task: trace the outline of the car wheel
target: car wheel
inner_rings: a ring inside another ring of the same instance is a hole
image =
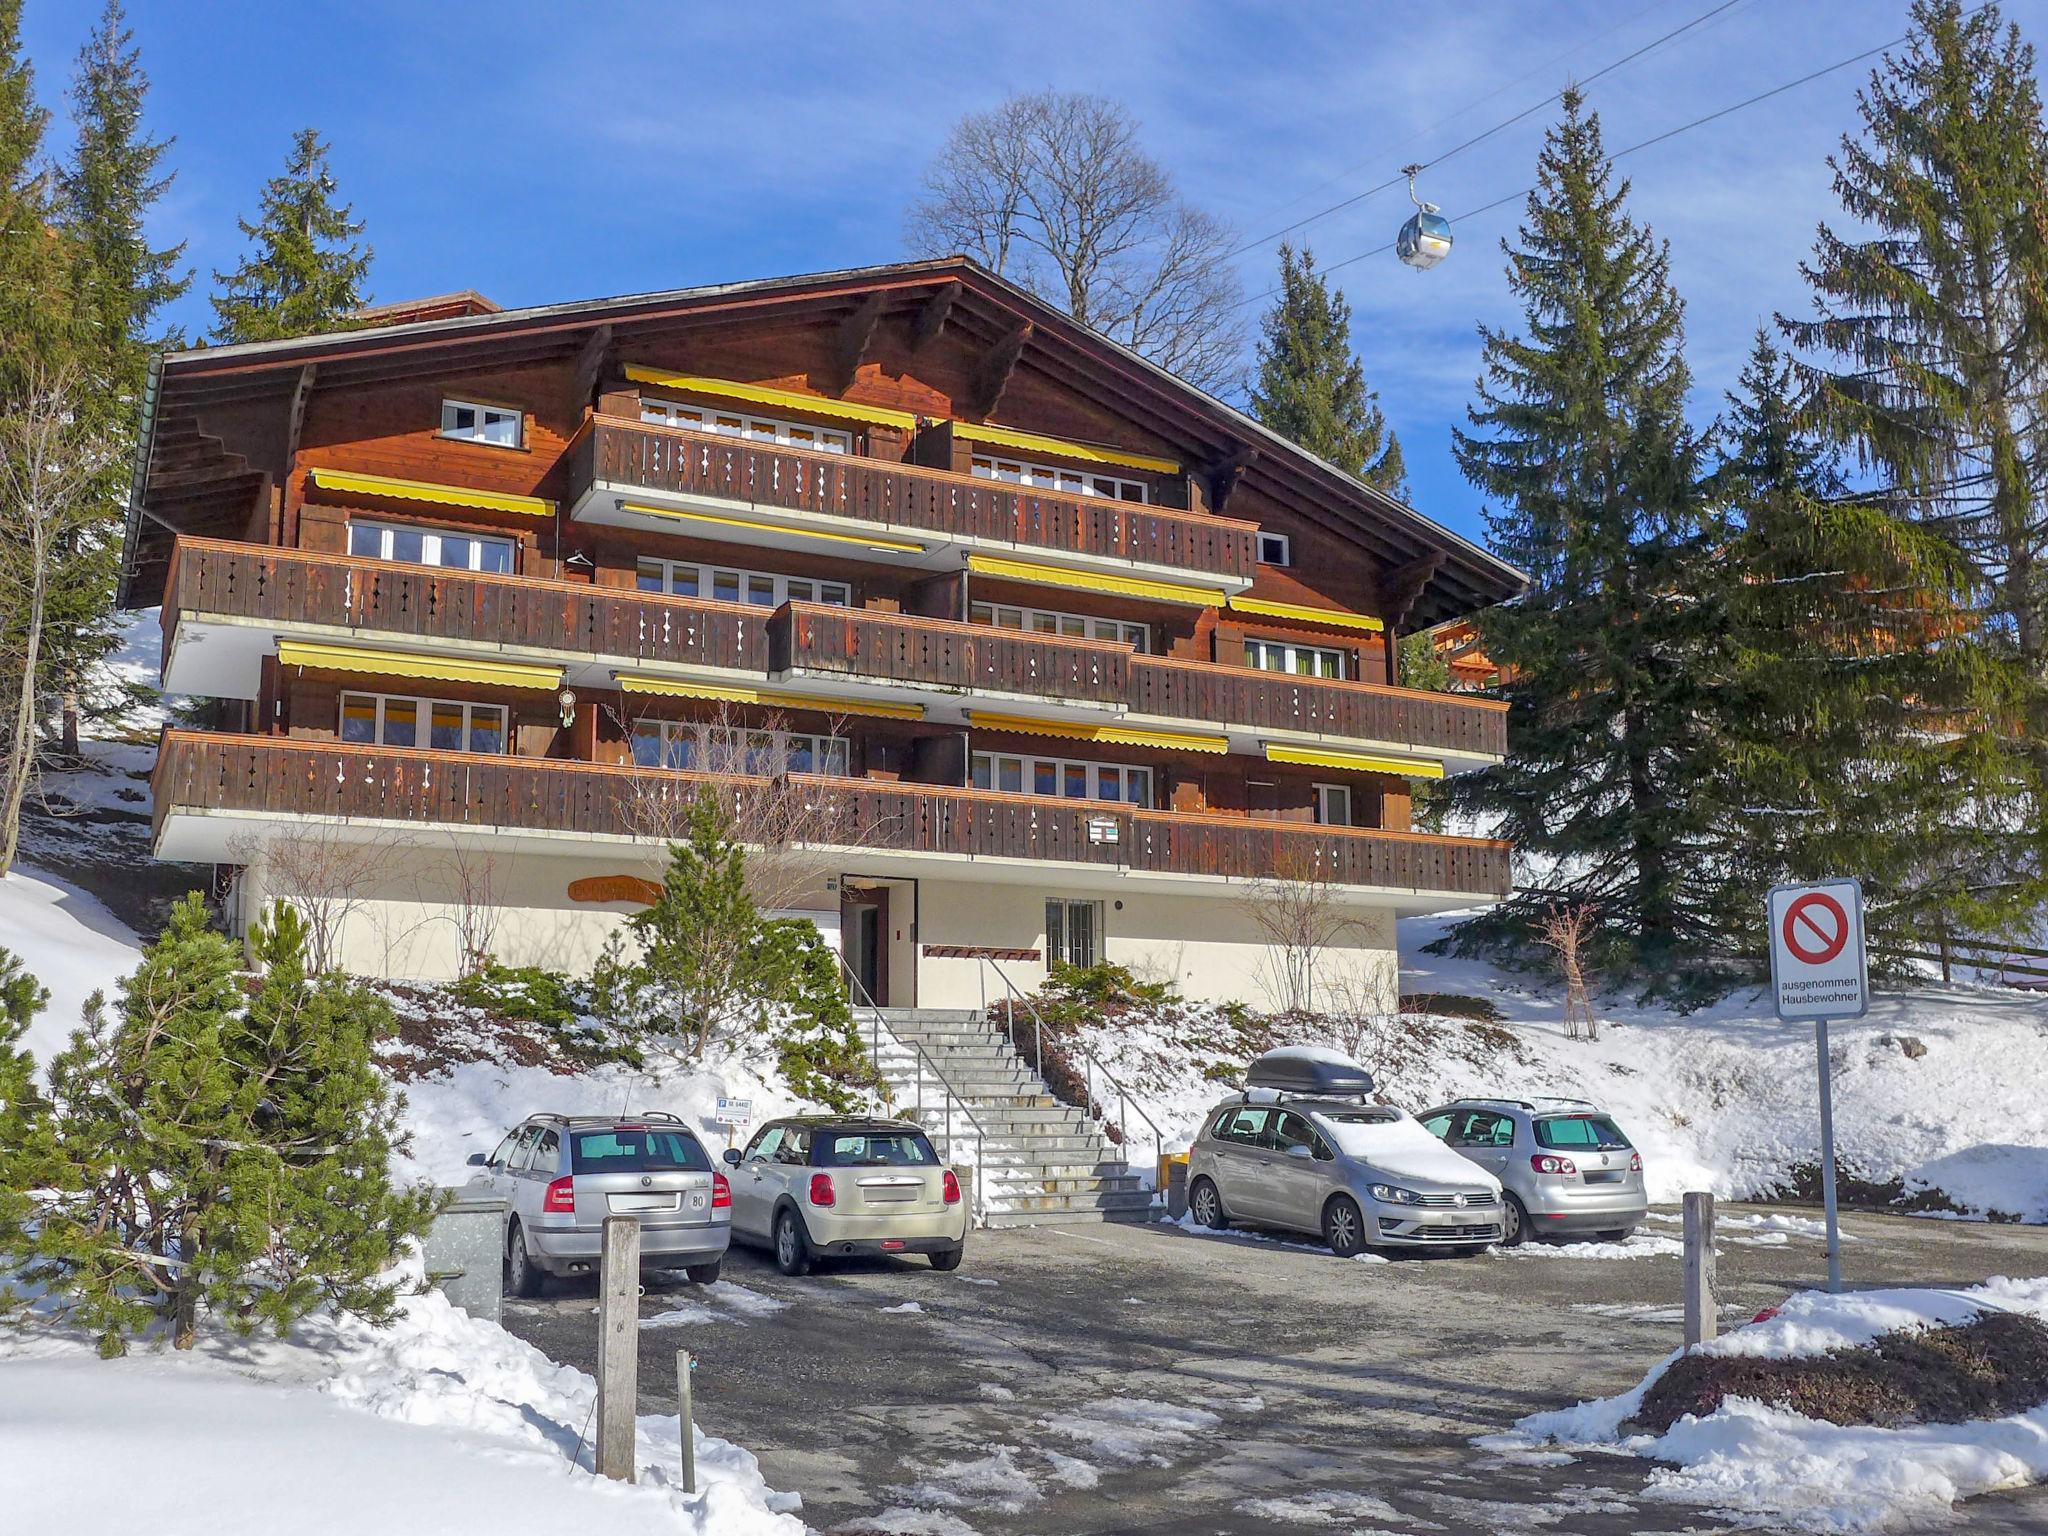
[[[1526,1209],[1515,1195],[1509,1193],[1505,1198],[1503,1206],[1503,1229],[1500,1246],[1511,1248],[1521,1246],[1529,1237],[1529,1219]]]
[[[1230,1221],[1223,1207],[1219,1192],[1213,1182],[1205,1177],[1196,1181],[1190,1193],[1190,1211],[1196,1221],[1210,1229],[1223,1230],[1229,1227]]]
[[[722,1268],[722,1259],[706,1264],[686,1266],[685,1272],[690,1282],[703,1286],[712,1285],[719,1280]]]
[[[801,1276],[807,1274],[811,1267],[812,1259],[807,1240],[798,1218],[793,1210],[784,1209],[777,1218],[774,1230],[774,1255],[778,1270],[786,1276]]]
[[[1359,1205],[1348,1196],[1340,1195],[1333,1198],[1325,1208],[1323,1219],[1323,1235],[1328,1246],[1337,1257],[1349,1259],[1364,1249],[1364,1221]]]
[[[522,1228],[515,1224],[512,1229],[507,1256],[507,1287],[514,1297],[530,1299],[541,1297],[545,1283],[545,1272],[530,1257]]]
[[[964,1244],[959,1246],[930,1255],[930,1264],[934,1270],[942,1272],[953,1272],[959,1268],[964,1257]]]

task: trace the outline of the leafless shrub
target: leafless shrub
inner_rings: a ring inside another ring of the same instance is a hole
[[[500,862],[490,850],[452,837],[447,866],[451,915],[460,948],[460,975],[469,976],[480,970],[493,955],[502,918]]]
[[[1535,942],[1554,952],[1566,988],[1565,1025],[1567,1038],[1598,1039],[1597,1019],[1591,1005],[1583,961],[1587,941],[1593,933],[1598,909],[1593,903],[1549,907],[1536,924]]]
[[[227,851],[231,862],[263,868],[268,897],[288,902],[306,922],[307,965],[313,975],[339,970],[344,931],[389,874],[394,854],[402,845],[387,837],[361,838],[346,829],[304,822],[282,832],[239,835],[230,841]]]
[[[1318,1010],[1318,981],[1328,949],[1364,928],[1357,914],[1341,902],[1339,890],[1306,856],[1282,855],[1274,874],[1251,881],[1241,907],[1270,948],[1264,964],[1271,996],[1283,1011],[1307,1014]]]

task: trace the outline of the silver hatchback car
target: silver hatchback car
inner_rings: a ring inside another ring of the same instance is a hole
[[[1648,1204],[1641,1156],[1611,1116],[1584,1099],[1463,1099],[1423,1113],[1420,1123],[1449,1147],[1498,1179],[1506,1190],[1503,1245],[1515,1246],[1532,1236],[1592,1234],[1615,1242],[1626,1238],[1647,1216]]]
[[[504,1253],[508,1289],[521,1298],[540,1295],[547,1277],[593,1273],[600,1263],[603,1222],[607,1216],[629,1214],[640,1221],[642,1270],[683,1269],[694,1283],[716,1282],[731,1237],[731,1187],[694,1133],[672,1114],[653,1112],[620,1117],[574,1117],[538,1113],[513,1129],[490,1155],[473,1154],[471,1189],[503,1198],[507,1206]]]
[[[1368,1102],[1372,1079],[1363,1069],[1330,1052],[1290,1047],[1254,1061],[1243,1093],[1213,1108],[1189,1153],[1189,1207],[1196,1220],[1217,1229],[1236,1221],[1320,1235],[1336,1255],[1349,1258],[1368,1248],[1482,1250],[1501,1237],[1501,1189],[1496,1179],[1450,1152],[1399,1108]]]

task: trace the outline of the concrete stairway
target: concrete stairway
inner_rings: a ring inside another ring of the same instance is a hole
[[[948,1101],[952,1107],[953,1161],[965,1163],[976,1158],[974,1129],[962,1107],[982,1129],[982,1194],[988,1226],[1149,1219],[1151,1199],[1136,1170],[1126,1168],[1106,1136],[1080,1109],[1059,1103],[1042,1080],[1012,1048],[1005,1035],[974,1010],[857,1009],[864,1034],[879,1015],[878,1069],[891,1087],[897,1111],[915,1111],[942,1153]]]

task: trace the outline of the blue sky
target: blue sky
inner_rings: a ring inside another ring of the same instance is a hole
[[[675,3],[424,5],[415,0],[133,0],[129,16],[152,80],[152,128],[175,137],[176,181],[157,211],[157,239],[186,241],[200,280],[177,318],[203,330],[208,273],[232,265],[260,183],[279,169],[292,130],[311,123],[332,141],[337,178],[376,247],[372,294],[387,301],[471,286],[510,306],[890,260],[902,254],[901,211],[950,122],[1013,91],[1049,86],[1121,98],[1189,196],[1254,237],[1384,179],[1408,159],[1427,159],[1711,8],[1716,0],[1431,5],[1236,3],[701,5]],[[1805,300],[1797,269],[1831,203],[1826,158],[1849,125],[1866,63],[1623,160],[1638,215],[1671,242],[1703,418],[1731,386],[1757,322]],[[1355,307],[1354,340],[1406,449],[1417,507],[1466,534],[1479,533],[1481,505],[1448,453],[1479,368],[1478,324],[1515,321],[1497,246],[1519,209],[1459,222],[1453,258],[1425,276],[1378,254],[1336,274]],[[1740,0],[1730,9],[1589,87],[1612,151],[1903,33],[1906,4]],[[1548,109],[1432,171],[1425,190],[1453,216],[1527,186]],[[99,0],[27,0],[25,38],[63,143],[62,91]],[[1386,243],[1409,208],[1397,189],[1314,224],[1300,234],[1328,265]],[[2048,0],[2018,0],[2004,14],[2048,42]],[[1271,284],[1271,245],[1240,258],[1248,295]]]

